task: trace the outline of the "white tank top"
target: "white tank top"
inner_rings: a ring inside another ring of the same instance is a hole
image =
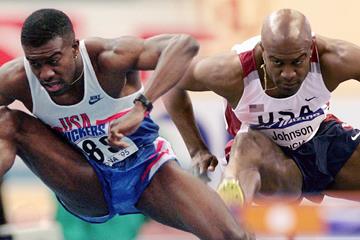
[[[310,70],[296,94],[286,98],[274,98],[267,95],[262,87],[256,66],[253,49],[260,40],[259,36],[247,40],[243,44],[234,46],[233,50],[237,52],[243,69],[244,92],[235,110],[227,107],[227,120],[228,128],[235,124],[242,131],[246,131],[249,127],[262,132],[279,145],[295,149],[312,138],[317,131],[321,123],[325,119],[328,109],[328,104],[331,94],[324,84],[320,69],[320,65],[318,59],[316,44],[313,45]],[[235,115],[238,121],[236,124],[234,121],[234,117],[230,117],[231,113]]]
[[[78,146],[91,157],[106,164],[111,166],[136,152],[138,148],[131,138],[125,138],[130,145],[128,148],[118,151],[109,147],[107,140],[108,127],[110,121],[120,117],[129,111],[133,106],[133,101],[143,89],[142,87],[138,92],[124,97],[115,99],[108,95],[101,87],[96,76],[86,49],[84,41],[81,41],[79,46],[84,68],[84,95],[82,100],[76,104],[67,106],[54,103],[45,89],[40,84],[38,79],[33,73],[27,60],[24,57],[24,64],[31,91],[33,106],[32,113],[37,117],[57,131],[61,133],[71,142]]]

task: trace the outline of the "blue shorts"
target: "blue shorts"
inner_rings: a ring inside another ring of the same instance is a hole
[[[107,202],[109,213],[108,215],[98,217],[80,216],[69,211],[65,204],[58,198],[61,204],[70,212],[82,220],[93,223],[101,223],[105,222],[117,214],[121,215],[140,212],[135,206],[143,192],[150,183],[152,178],[164,163],[168,162],[170,160],[176,160],[176,157],[172,150],[170,145],[165,139],[158,137],[152,144],[144,146],[138,149],[138,151],[124,160],[110,167],[99,162],[88,158],[88,160],[96,172],[102,187],[103,193]]]
[[[333,183],[336,175],[356,149],[360,141],[360,137],[356,137],[360,131],[360,130],[353,128],[347,124],[342,122],[333,115],[329,115],[321,124],[319,129],[314,137],[309,141],[294,150],[288,148],[282,147],[283,152],[289,157],[295,161],[301,172],[303,177],[303,185],[302,190],[305,196],[319,193],[327,189],[331,183]],[[354,141],[351,137],[355,137]]]

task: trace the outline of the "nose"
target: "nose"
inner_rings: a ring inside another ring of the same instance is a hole
[[[284,66],[283,70],[282,68],[281,76],[282,78],[288,80],[292,80],[294,77],[295,79],[296,73],[295,69],[290,66]]]
[[[54,77],[55,73],[55,71],[49,66],[45,65],[41,68],[39,76],[40,80],[44,81],[48,81],[49,80],[53,77]]]

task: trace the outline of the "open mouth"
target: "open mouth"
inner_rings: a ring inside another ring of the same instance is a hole
[[[63,85],[61,83],[57,82],[58,83],[49,83],[43,84],[43,87],[49,92],[56,92],[62,89]]]

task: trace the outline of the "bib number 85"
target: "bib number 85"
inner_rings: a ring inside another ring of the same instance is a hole
[[[105,159],[105,157],[103,151],[97,146],[95,142],[89,139],[87,139],[82,142],[82,149],[87,153],[89,157],[97,161],[103,162]],[[115,153],[119,151],[119,150],[109,147],[109,145],[107,141],[107,137],[105,136],[104,136],[100,138],[99,141],[102,145],[107,147],[106,150],[107,150],[111,153]]]

